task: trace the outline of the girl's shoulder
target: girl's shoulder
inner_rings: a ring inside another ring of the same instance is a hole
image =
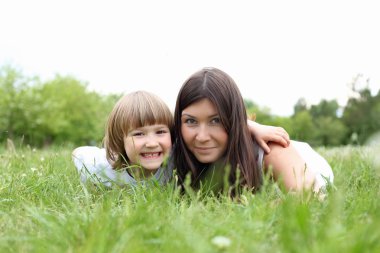
[[[106,158],[106,152],[104,148],[100,148],[95,146],[82,146],[74,149],[72,153],[72,157],[74,161],[74,162],[79,161],[83,163],[98,164],[102,164],[109,165],[109,164]]]
[[[74,163],[78,170],[80,170],[84,167],[91,172],[95,172],[106,169],[110,169],[113,170],[112,166],[111,165],[108,161],[106,157],[106,152],[104,148],[99,148],[95,146],[82,146],[73,150],[72,155],[72,159]]]
[[[75,166],[80,176],[82,182],[90,181],[96,184],[99,183],[103,184],[106,186],[111,186],[112,182],[116,179],[117,175],[116,171],[112,167],[108,161],[106,157],[106,152],[104,148],[100,148],[93,146],[82,146],[73,150],[72,155],[72,159]]]

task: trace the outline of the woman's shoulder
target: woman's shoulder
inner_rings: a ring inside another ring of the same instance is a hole
[[[305,161],[309,166],[312,169],[319,175],[327,180],[332,183],[334,179],[334,175],[331,167],[327,160],[319,153],[308,144],[309,143],[298,141],[291,141],[291,144],[295,149],[298,153]]]
[[[316,176],[317,184],[322,185],[326,185],[329,181],[329,183],[333,183],[334,175],[331,167],[325,158],[314,149],[306,142],[291,140],[290,145],[286,148],[285,148],[278,144],[274,143],[269,145],[271,150],[269,154],[266,154],[264,159],[267,164],[271,164],[274,166],[282,166],[287,164],[292,166],[297,161],[302,161],[309,170]]]

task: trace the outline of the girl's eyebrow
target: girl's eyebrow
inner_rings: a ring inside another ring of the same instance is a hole
[[[160,124],[155,127],[155,128],[160,129],[164,128],[168,128],[168,126],[163,124]]]
[[[138,131],[130,130],[132,131],[128,131],[126,135],[126,136],[130,136],[136,133],[138,133]]]
[[[168,126],[164,124],[153,124],[151,125],[147,125],[150,126],[154,126],[154,129],[159,129],[168,128]],[[145,130],[143,125],[142,127],[134,128],[128,131],[128,133],[135,132],[140,132]]]
[[[128,132],[129,133],[138,131],[137,132],[143,131],[143,129],[140,129],[143,127],[136,127],[129,129]]]
[[[136,128],[128,130],[127,134],[128,133],[129,133],[137,131],[142,131],[140,129]]]

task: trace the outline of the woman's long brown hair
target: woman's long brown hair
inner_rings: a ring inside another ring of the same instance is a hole
[[[204,168],[207,169],[210,164],[203,164],[199,162],[186,146],[181,133],[181,121],[182,111],[187,107],[203,98],[207,98],[216,106],[222,123],[228,135],[228,144],[224,158],[223,166],[230,166],[229,183],[234,185],[237,179],[241,185],[255,191],[259,189],[262,183],[262,172],[257,168],[252,139],[247,124],[247,115],[243,99],[239,90],[233,79],[227,73],[215,68],[205,68],[191,75],[181,88],[177,98],[174,116],[174,134],[176,138],[173,152],[175,167],[176,167],[180,183],[184,183],[186,175],[190,173],[192,186],[196,184]],[[238,169],[240,173],[240,179],[236,178]]]

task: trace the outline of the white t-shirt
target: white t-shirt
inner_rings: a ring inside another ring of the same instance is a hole
[[[315,176],[314,189],[325,189],[328,184],[332,184],[334,181],[334,174],[330,166],[325,158],[324,158],[313,149],[312,149],[308,143],[299,141],[295,141],[291,140],[290,142],[297,152],[305,162],[306,168],[310,170]],[[260,170],[263,170],[264,158],[264,150],[254,141],[254,150],[256,158],[257,165]]]
[[[311,170],[316,175],[315,181],[315,185],[324,188],[328,183],[332,184],[334,180],[334,175],[331,167],[328,163],[325,158],[324,158],[318,153],[313,149],[312,149],[308,143],[296,141],[291,140],[291,143],[298,153],[304,160],[306,163],[306,168]]]
[[[137,182],[125,169],[121,170],[114,170],[106,158],[106,152],[104,148],[100,148],[93,146],[83,146],[75,149],[72,153],[72,158],[75,165],[79,173],[82,182],[90,181],[96,184],[100,183],[110,188],[114,183],[121,186],[126,185],[137,185]],[[172,170],[169,168],[160,167],[154,175],[147,180],[157,180],[160,184],[164,184],[168,182],[172,175]],[[144,183],[146,180],[138,182]]]
[[[291,144],[297,152],[306,163],[306,168],[311,170],[315,175],[315,187],[319,189],[319,188],[324,189],[328,184],[332,184],[334,179],[334,175],[331,167],[328,163],[325,158],[324,158],[318,153],[313,149],[312,149],[308,143],[304,142],[297,141],[291,140]],[[264,152],[262,148],[255,142],[254,148],[257,161],[258,168],[262,170],[263,166]]]

